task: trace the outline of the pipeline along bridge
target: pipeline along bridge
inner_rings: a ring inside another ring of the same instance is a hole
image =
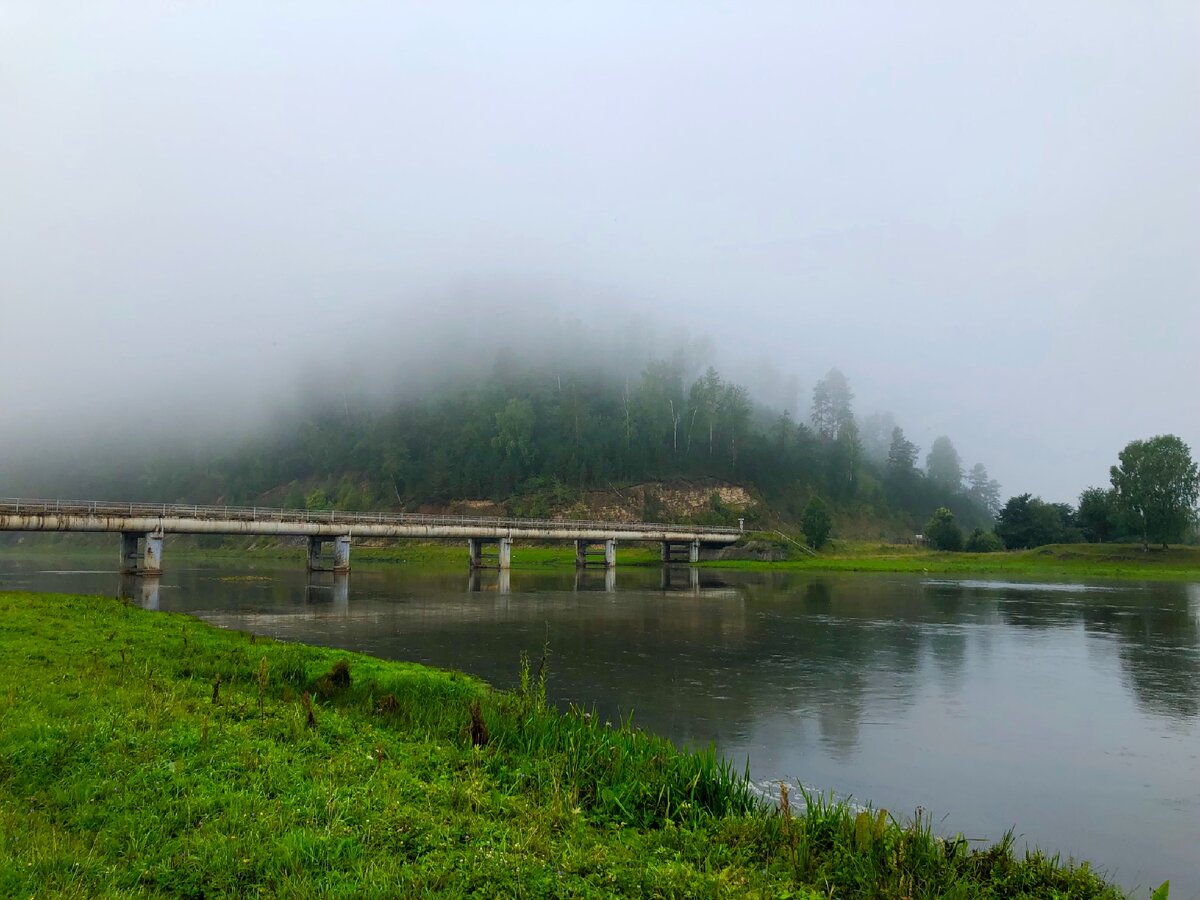
[[[587,566],[593,556],[607,568],[616,566],[616,543],[634,541],[660,543],[663,561],[697,562],[701,548],[727,546],[740,538],[742,527],[706,527],[653,523],[627,523],[575,520],[553,520],[317,510],[291,510],[256,507],[0,498],[0,531],[43,532],[106,532],[120,535],[121,573],[155,575],[162,572],[163,537],[167,534],[205,534],[307,537],[309,570],[349,571],[352,538],[466,539],[471,569],[489,566],[509,570],[514,540],[575,542],[577,567]],[[332,564],[323,563],[322,547],[332,544]]]

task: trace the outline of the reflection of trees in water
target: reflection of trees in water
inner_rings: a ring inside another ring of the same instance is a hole
[[[1200,585],[1158,584],[1128,599],[1120,606],[1083,604],[1082,619],[1088,631],[1117,637],[1120,641],[1120,657],[1126,677],[1139,704],[1149,712],[1174,718],[1193,718],[1200,712],[1200,623],[1196,615]]]

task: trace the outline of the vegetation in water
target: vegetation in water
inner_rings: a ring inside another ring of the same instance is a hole
[[[463,675],[327,649],[282,643],[218,629],[183,616],[147,612],[110,599],[5,593],[0,600],[0,894],[11,896],[160,895],[193,897],[266,892],[288,896],[450,894],[533,896],[1010,897],[1119,897],[1090,870],[1036,854],[1021,858],[1008,839],[985,851],[933,836],[927,816],[903,822],[882,811],[863,812],[813,796],[803,810],[765,803],[733,767],[710,751],[684,752],[626,722],[607,722],[584,710],[555,711],[546,701],[547,660],[521,662],[516,688],[499,692]]]

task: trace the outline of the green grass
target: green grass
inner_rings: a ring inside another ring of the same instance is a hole
[[[213,627],[184,616],[150,612],[102,598],[0,592],[0,896],[70,896],[373,895],[889,897],[1118,897],[1086,868],[1069,868],[1040,856],[1016,859],[1007,843],[982,853],[933,837],[926,822],[903,823],[815,799],[806,816],[785,815],[755,799],[745,779],[711,752],[682,752],[626,722],[607,723],[579,709],[560,714],[545,704],[543,661],[516,666],[517,687],[499,692],[461,674],[322,648],[282,643]]]
[[[713,567],[753,570],[779,569],[821,572],[884,572],[970,575],[975,574],[995,574],[1025,577],[1100,577],[1135,579],[1200,580],[1200,547],[1153,548],[1146,554],[1138,544],[1081,544],[1051,545],[1028,550],[987,553],[957,553],[933,551],[916,547],[864,542],[836,541],[814,556],[800,555],[782,562],[762,562],[750,560],[732,560],[702,563]]]
[[[453,542],[439,541],[399,540],[390,545],[374,547],[356,543],[352,546],[351,562],[354,567],[365,565],[396,565],[419,566],[426,569],[465,570],[468,564],[466,540]],[[234,538],[217,547],[203,547],[188,539],[168,536],[163,556],[168,567],[171,559],[293,559],[303,566],[307,550],[300,546],[281,543],[276,539],[260,539],[256,543]],[[19,547],[0,547],[0,555],[21,559],[87,556],[111,561],[117,558],[117,535],[106,535],[110,539],[99,547],[93,539],[86,542],[28,541]],[[512,567],[516,570],[535,570],[574,567],[575,553],[573,543],[528,544],[517,542],[513,548]],[[618,565],[660,565],[659,544],[623,544],[618,547]]]

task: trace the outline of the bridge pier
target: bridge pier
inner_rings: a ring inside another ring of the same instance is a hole
[[[333,571],[336,573],[348,573],[350,570],[350,548],[351,540],[349,535],[334,537],[334,556]]]
[[[577,568],[585,568],[588,564],[588,555],[597,555],[589,549],[601,542],[575,539],[575,563]],[[604,566],[612,569],[616,564],[616,541],[611,538],[602,542]]]
[[[330,538],[319,536],[309,536],[308,541],[307,568],[309,572],[322,571],[331,571],[339,573],[348,573],[350,569],[350,535],[341,535]],[[333,559],[332,566],[322,565],[322,555],[324,543],[333,543]]]
[[[699,561],[700,543],[698,539],[690,542],[682,542],[662,541],[661,546],[661,561],[666,564],[684,562],[681,553],[686,552],[688,564],[694,564]]]
[[[511,570],[512,538],[505,537],[500,539],[468,538],[468,545],[470,564],[472,570],[483,568],[497,568],[503,571]],[[483,554],[484,545],[494,543],[498,546],[494,565],[489,563],[490,556]]]
[[[120,574],[160,576],[162,569],[163,534],[156,532],[121,532],[121,547]]]

